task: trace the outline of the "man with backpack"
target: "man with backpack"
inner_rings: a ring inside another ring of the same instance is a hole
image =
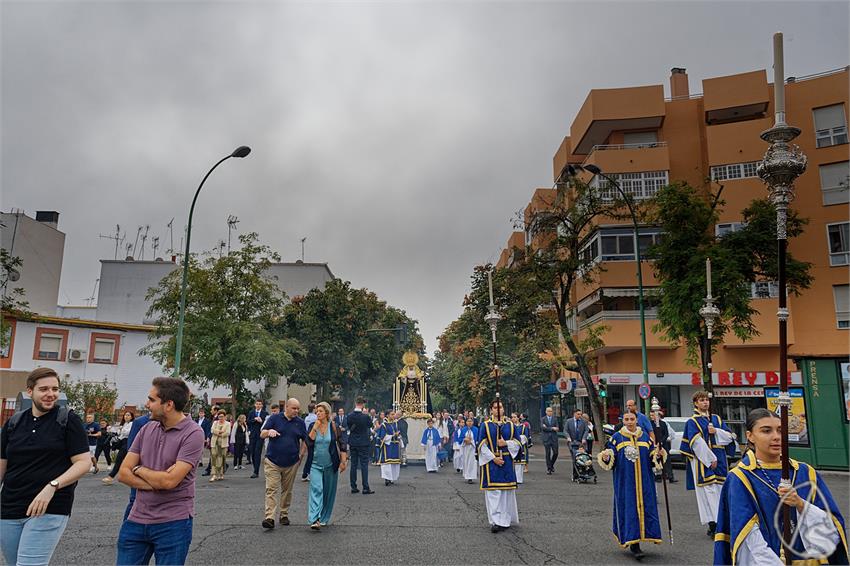
[[[49,368],[37,368],[28,375],[25,388],[32,401],[32,408],[14,414],[3,427],[0,442],[0,517],[0,546],[7,564],[48,564],[67,524],[73,504],[76,481],[88,472],[91,465],[87,436],[80,418],[66,407],[58,406],[60,381],[56,372]]]

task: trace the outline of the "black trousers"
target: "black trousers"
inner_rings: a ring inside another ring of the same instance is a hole
[[[546,461],[547,471],[553,471],[555,462],[558,457],[558,444],[548,444],[548,443],[544,445],[545,451],[545,457]]]
[[[239,439],[237,438],[234,444],[233,453],[233,463],[234,467],[242,465],[246,444],[244,439]]]
[[[369,490],[368,474],[369,472],[370,454],[371,446],[365,446],[359,447],[353,446],[349,446],[350,481],[351,489],[357,489],[357,470],[360,469],[362,485],[364,491]]]
[[[110,477],[115,478],[128,451],[127,439],[123,439],[119,447],[119,451],[115,460],[114,465],[109,475]]]
[[[111,452],[109,447],[103,444],[98,444],[96,448],[95,455],[95,460],[99,459],[101,453],[103,453],[108,466],[112,466]]]
[[[250,436],[249,450],[253,467],[253,473],[258,476],[261,463],[263,444],[264,439],[261,438],[259,432]]]

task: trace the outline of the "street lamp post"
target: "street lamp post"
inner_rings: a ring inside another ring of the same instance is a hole
[[[591,164],[586,165],[570,165],[568,171],[572,177],[578,169],[583,169],[603,178],[613,185],[624,201],[629,211],[633,223],[635,254],[637,269],[636,273],[638,285],[639,312],[641,335],[641,352],[642,362],[643,384],[648,385],[648,358],[647,353],[644,296],[642,274],[642,260],[640,252],[639,225],[631,196],[626,194],[617,181],[602,172],[600,168]],[[650,401],[648,396],[644,401],[644,413],[648,415],[650,411]]]
[[[757,174],[768,187],[770,198],[776,209],[777,219],[778,276],[778,311],[780,391],[778,400],[782,430],[781,461],[782,468],[781,483],[790,487],[790,472],[788,438],[788,411],[792,401],[788,393],[787,348],[787,322],[789,315],[786,292],[787,214],[790,203],[794,197],[794,180],[806,170],[807,159],[798,146],[789,143],[802,131],[785,123],[783,33],[776,33],[773,37],[774,59],[774,91],[775,123],[773,127],[763,132],[760,137],[770,145],[762,160],[757,167]],[[783,507],[784,541],[791,541],[790,523],[787,505]],[[786,549],[785,558],[787,564],[791,564],[792,554],[791,549]]]
[[[248,146],[240,146],[231,153],[218,161],[207,173],[203,178],[195,193],[191,204],[187,226],[185,250],[183,260],[183,268],[179,309],[178,325],[176,338],[173,377],[180,377],[180,371],[183,334],[185,319],[185,308],[188,278],[188,271],[190,248],[190,242],[193,214],[195,205],[200,192],[205,182],[212,172],[222,163],[231,157],[244,158],[252,151]]]
[[[706,276],[707,294],[704,300],[704,306],[700,308],[699,313],[704,320],[706,331],[705,360],[707,369],[706,384],[706,389],[709,396],[709,415],[712,415],[713,395],[712,345],[713,329],[720,316],[720,310],[715,304],[712,296],[711,279],[711,263],[710,258],[706,258]]]

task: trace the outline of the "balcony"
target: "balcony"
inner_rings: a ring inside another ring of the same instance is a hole
[[[650,143],[594,145],[589,155],[585,158],[583,165],[594,165],[600,168],[604,173],[631,173],[647,171],[668,171],[670,167],[668,146],[666,142],[654,142]]]
[[[760,138],[760,133],[773,126],[773,117],[740,122],[712,125],[706,128],[706,140],[708,152],[708,160],[710,165],[720,165],[724,164],[759,161],[763,158],[766,145]]]
[[[767,111],[770,97],[766,73],[765,69],[751,72],[703,80],[704,106],[706,123],[711,124],[760,117]]]
[[[572,154],[589,154],[594,146],[605,143],[612,132],[622,130],[647,130],[660,128],[663,123],[666,112],[662,85],[613,89],[592,89],[571,125],[570,134]]]

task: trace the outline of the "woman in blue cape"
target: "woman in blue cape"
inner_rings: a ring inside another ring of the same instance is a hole
[[[628,548],[638,561],[645,556],[640,547],[640,542],[651,542],[659,545],[662,541],[652,461],[655,457],[656,452],[649,435],[645,430],[637,426],[637,416],[633,413],[628,412],[623,415],[623,427],[611,437],[606,445],[606,449],[600,452],[598,460],[602,469],[613,470],[614,477],[613,532],[622,548]]]
[[[717,531],[715,535],[714,564],[746,566],[755,565],[785,565],[784,553],[789,551],[782,543],[782,521],[781,498],[785,497],[784,504],[790,506],[789,517],[791,522],[793,557],[794,562],[848,564],[848,550],[843,518],[825,483],[812,466],[791,459],[791,482],[793,489],[781,486],[781,465],[780,461],[782,433],[779,416],[765,409],[755,409],[749,413],[746,425],[749,450],[735,468],[731,470],[722,490],[717,520]]]
[[[388,417],[378,429],[376,434],[380,441],[379,457],[378,461],[381,466],[381,473],[382,477],[385,481],[385,486],[393,485],[398,479],[400,470],[401,437],[396,418],[400,418],[400,411],[396,412],[390,411]]]
[[[427,427],[423,432],[421,440],[421,444],[425,449],[425,457],[426,471],[430,473],[436,473],[439,468],[439,462],[437,454],[442,444],[442,438],[437,428],[434,427],[434,419],[430,417],[427,421]]]

